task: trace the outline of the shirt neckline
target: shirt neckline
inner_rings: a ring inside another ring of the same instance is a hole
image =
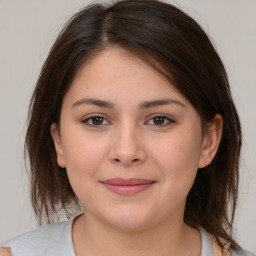
[[[72,219],[71,219],[68,221],[64,232],[65,232],[65,237],[68,247],[69,251],[71,254],[71,256],[75,256],[74,246],[72,236],[72,229],[73,223],[76,217]]]
[[[201,256],[214,256],[212,241],[210,236],[208,232],[204,231],[206,230],[202,228],[199,228],[199,229],[201,236]]]

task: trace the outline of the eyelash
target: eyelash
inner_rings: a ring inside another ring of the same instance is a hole
[[[98,115],[92,115],[92,116],[85,118],[87,119],[82,120],[82,123],[88,126],[94,127],[97,128],[102,126],[109,125],[112,123],[108,121],[107,120],[104,116]],[[149,124],[149,125],[158,127],[159,128],[168,126],[175,122],[174,121],[174,120],[169,117],[165,115],[156,114],[158,115],[151,116],[149,120],[145,122],[145,124],[149,123],[149,121],[154,119],[155,118],[163,118],[164,120],[164,124],[160,125],[154,124]],[[107,124],[99,124],[99,125],[91,123],[93,122],[93,118],[99,118],[104,121],[104,120],[107,121]]]
[[[163,118],[164,120],[164,124],[160,125],[154,124],[149,124],[153,126],[159,127],[159,128],[168,126],[172,124],[173,122],[174,124],[174,120],[169,117],[165,115],[158,114],[156,115],[150,117],[150,118],[146,123],[150,122],[149,121],[154,119],[155,118]]]

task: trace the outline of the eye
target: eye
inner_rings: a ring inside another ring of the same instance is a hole
[[[82,123],[86,124],[84,125],[93,126],[98,126],[109,125],[110,123],[107,119],[101,116],[93,116],[89,117],[83,120]]]
[[[157,115],[149,119],[146,123],[147,124],[157,126],[167,126],[174,122],[171,118],[166,116],[161,115]]]

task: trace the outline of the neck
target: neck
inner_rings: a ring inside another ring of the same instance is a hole
[[[201,246],[201,242],[200,233],[196,230],[186,225],[182,220],[173,222],[169,225],[159,225],[143,230],[129,231],[111,227],[104,223],[87,214],[83,214],[74,221],[73,228],[73,240],[75,251],[77,256],[99,256],[103,255],[106,256],[110,255],[137,256],[137,255],[144,256],[181,256],[185,255],[200,256]]]

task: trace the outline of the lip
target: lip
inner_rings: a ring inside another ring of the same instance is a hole
[[[152,180],[141,179],[133,178],[129,179],[117,178],[112,178],[114,179],[110,179],[102,181],[101,182],[107,189],[119,195],[133,195],[141,192],[149,188],[154,185],[156,181]]]

